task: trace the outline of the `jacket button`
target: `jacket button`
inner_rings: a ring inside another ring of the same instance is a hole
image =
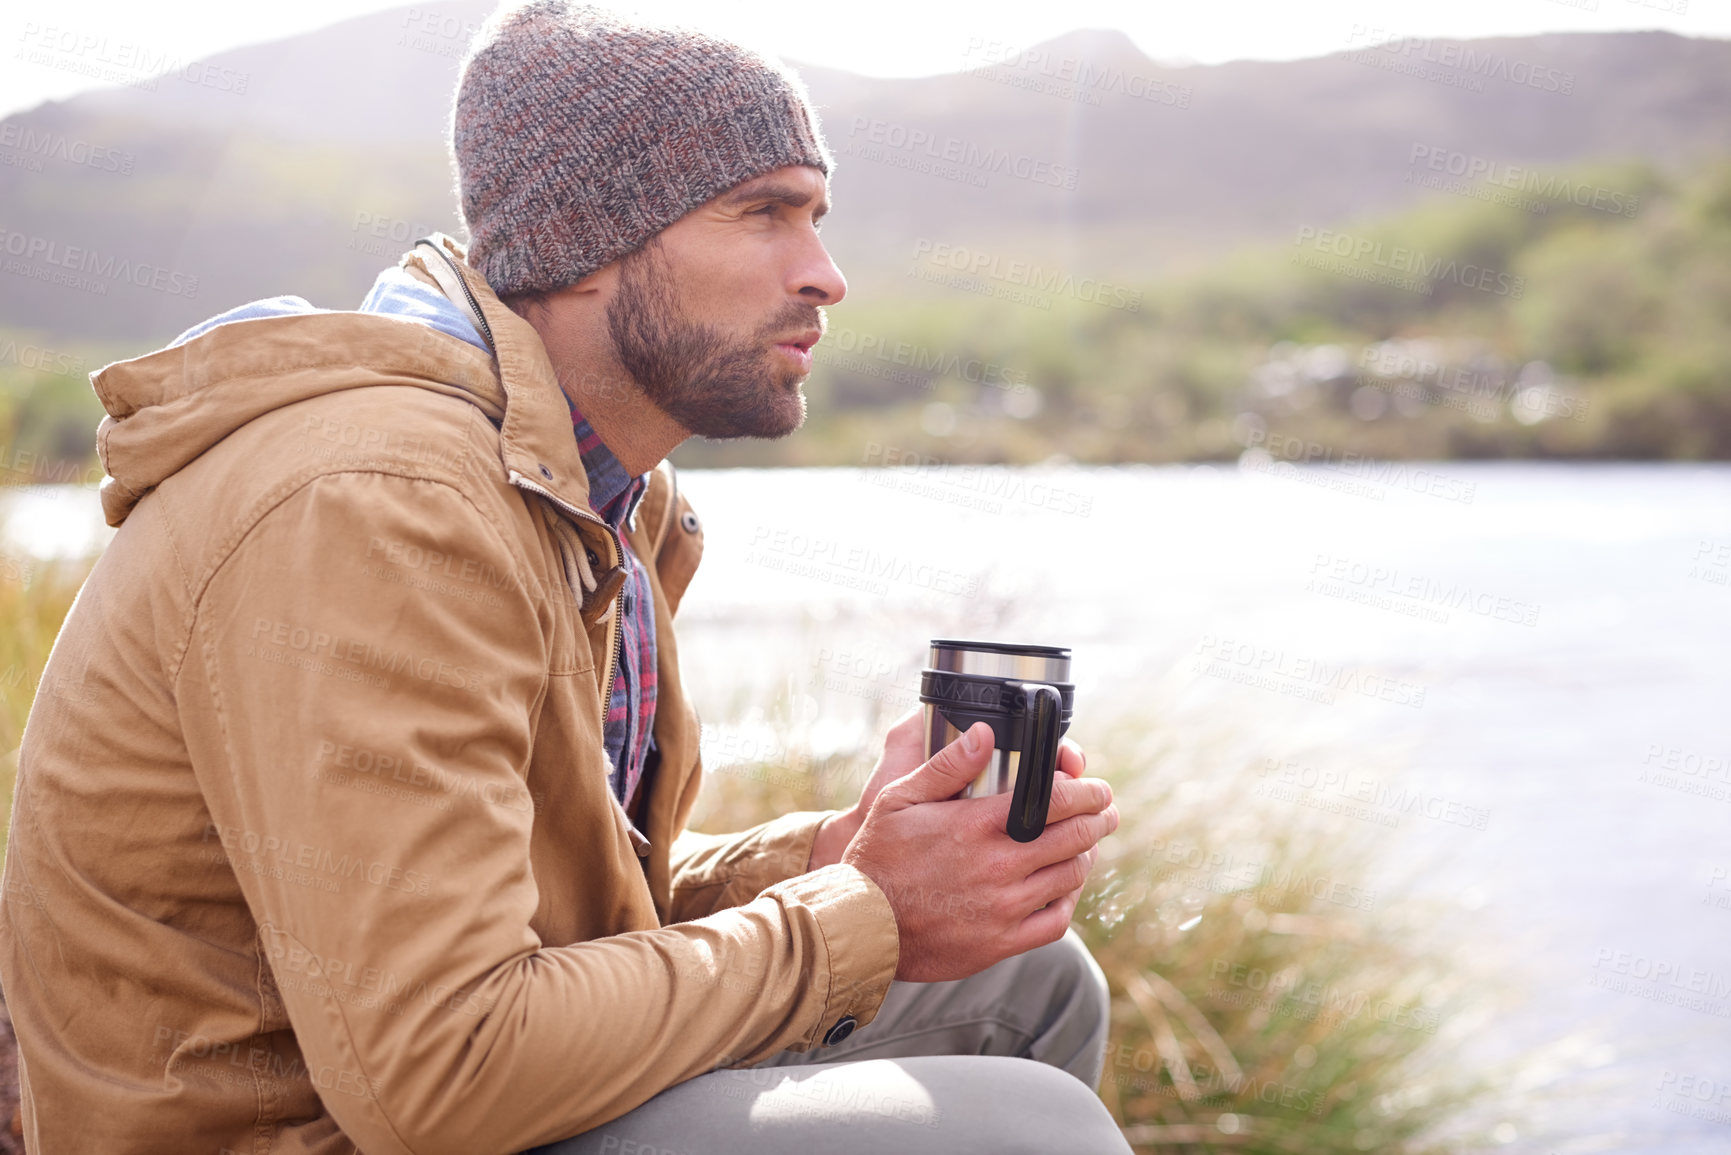
[[[551,469],[544,464],[540,464],[538,468],[540,473],[545,480],[552,480],[554,475]]]
[[[834,1046],[848,1038],[853,1032],[857,1025],[857,1021],[851,1014],[842,1016],[824,1037],[823,1044],[826,1046]]]
[[[680,522],[682,528],[688,533],[695,533],[698,531],[700,524],[696,514],[689,509],[682,514]]]

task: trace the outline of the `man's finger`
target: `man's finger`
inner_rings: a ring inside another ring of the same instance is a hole
[[[1082,890],[1078,889],[1061,896],[1028,916],[1013,933],[1011,954],[1020,953],[1045,945],[1062,937],[1070,924]]]
[[[1077,815],[1056,823],[1049,823],[1039,838],[1025,845],[1024,853],[1027,872],[1031,875],[1041,868],[1085,854],[1116,829],[1118,817],[1114,806],[1098,814]]]
[[[939,751],[937,755],[908,774],[885,787],[879,801],[889,800],[899,807],[951,798],[983,772],[992,754],[994,741],[990,726],[984,722],[976,722],[962,736]]]
[[[1101,812],[1111,805],[1112,797],[1111,788],[1103,779],[1085,778],[1076,779],[1057,777],[1053,782],[1047,817],[1048,825],[1079,814]]]
[[[922,743],[924,739],[924,726],[923,707],[915,706],[894,722],[886,734],[886,744]]]
[[[1071,739],[1065,738],[1061,740],[1057,764],[1058,771],[1072,779],[1079,778],[1086,772],[1086,756],[1081,747]]]
[[[1023,885],[1021,897],[1029,910],[1037,910],[1073,892],[1079,892],[1086,882],[1091,863],[1087,854],[1083,853],[1044,867],[1030,875]]]

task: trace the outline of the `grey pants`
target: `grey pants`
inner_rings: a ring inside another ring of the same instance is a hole
[[[1072,931],[1060,941],[1005,961],[966,980],[930,984],[893,983],[875,1020],[835,1047],[781,1053],[752,1069],[715,1071],[670,1088],[621,1118],[573,1138],[535,1149],[530,1155],[951,1155],[974,1152],[992,1155],[1128,1155],[1130,1149],[1094,1091],[1102,1069],[1108,1028],[1108,996],[1103,974]]]

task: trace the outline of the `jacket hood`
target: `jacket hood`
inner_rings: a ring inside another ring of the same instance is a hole
[[[286,310],[282,313],[214,325],[178,344],[138,358],[114,363],[91,375],[92,383],[107,413],[98,429],[97,449],[106,474],[99,491],[107,524],[118,527],[145,494],[237,428],[265,413],[340,390],[385,385],[421,387],[470,400],[497,424],[504,418],[505,394],[494,358],[469,343],[413,320],[377,313]]]

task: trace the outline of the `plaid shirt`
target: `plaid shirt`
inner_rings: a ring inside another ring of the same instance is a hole
[[[647,487],[648,476],[631,477],[567,397],[578,447],[589,481],[589,499],[592,509],[618,532],[627,574],[620,605],[620,655],[604,731],[604,748],[613,767],[610,785],[621,802],[628,802],[639,781],[653,740],[652,730],[657,698],[657,673],[654,611],[646,567],[633,553],[621,527],[635,516],[636,507]]]

